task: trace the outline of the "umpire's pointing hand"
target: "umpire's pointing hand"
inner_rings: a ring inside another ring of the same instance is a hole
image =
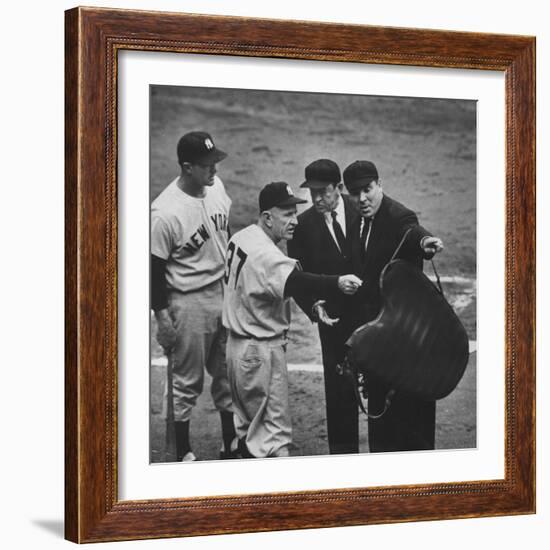
[[[444,246],[442,240],[439,238],[429,236],[431,237],[424,237],[421,242],[421,247],[426,255],[430,258],[437,253],[443,250]]]

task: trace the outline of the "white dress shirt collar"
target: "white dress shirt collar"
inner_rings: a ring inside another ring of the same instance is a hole
[[[340,195],[336,208],[334,210],[336,213],[336,219],[340,225],[342,229],[344,236],[346,236],[346,223],[345,212],[344,201]],[[332,212],[325,212],[324,214],[325,220],[332,235],[336,242],[336,238],[333,233],[332,224]]]

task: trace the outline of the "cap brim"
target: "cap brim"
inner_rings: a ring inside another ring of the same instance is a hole
[[[280,207],[291,206],[298,204],[302,204],[307,203],[307,200],[301,199],[297,197],[293,196],[292,197],[288,197],[285,201],[274,206]]]
[[[305,180],[300,186],[300,188],[305,188],[322,189],[326,187],[331,184],[335,186],[340,182],[327,181],[313,180]]]
[[[229,155],[223,151],[219,149],[214,149],[206,155],[200,158],[197,162],[201,164],[215,164],[225,159]]]
[[[364,178],[357,179],[350,183],[345,183],[345,186],[348,190],[351,189],[368,186],[371,182],[376,181],[378,181],[378,178],[373,176],[368,176],[370,177],[362,177]]]

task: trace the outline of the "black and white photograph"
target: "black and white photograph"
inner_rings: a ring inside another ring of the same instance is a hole
[[[153,85],[150,89],[150,348],[151,352],[149,436],[151,463],[470,449],[477,447],[476,336],[476,188],[477,106],[475,100]]]
[[[70,544],[94,544],[93,549],[204,550],[341,549],[368,546],[416,550],[463,550],[482,540],[502,550],[547,549],[550,514],[550,358],[550,254],[550,154],[550,42],[545,3],[527,0],[519,5],[465,0],[457,5],[432,0],[380,2],[259,2],[251,0],[111,0],[36,2],[5,4],[2,104],[4,198],[3,341],[3,546],[8,549],[68,550]]]

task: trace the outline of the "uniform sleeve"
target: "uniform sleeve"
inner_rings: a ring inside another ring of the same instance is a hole
[[[301,271],[296,268],[288,276],[285,286],[285,296],[291,296],[296,300],[297,296],[301,296],[305,293],[314,293],[322,298],[338,290],[338,282],[339,276],[335,275],[331,275],[315,274]]]
[[[151,254],[164,260],[168,260],[174,247],[174,238],[170,227],[166,220],[157,214],[153,212],[151,222]]]
[[[154,255],[151,255],[151,308],[156,312],[160,310],[168,308],[168,297],[166,283],[166,261]]]
[[[297,264],[296,260],[288,257],[281,253],[268,262],[264,273],[265,277],[266,291],[275,299],[285,299],[285,285],[290,274],[295,268]]]
[[[307,252],[307,246],[305,242],[305,233],[304,226],[299,222],[295,230],[293,238],[287,242],[287,248],[289,256],[298,260],[304,271],[314,271],[311,266]],[[311,312],[313,304],[318,298],[312,293],[312,289],[307,284],[298,288],[292,288],[292,297],[305,314],[311,319]]]

